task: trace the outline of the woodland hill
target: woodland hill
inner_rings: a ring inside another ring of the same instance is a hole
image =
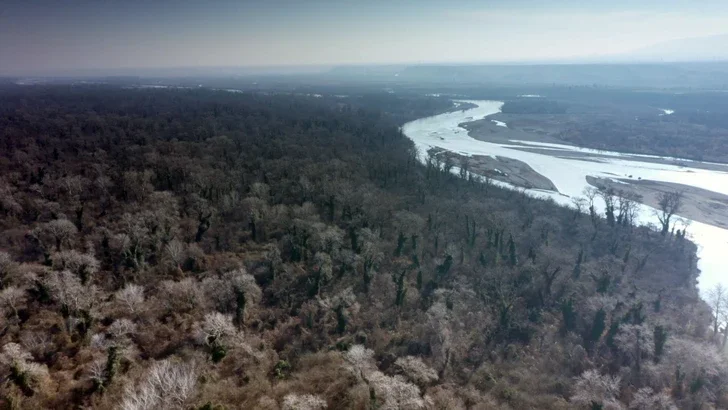
[[[695,246],[681,237],[632,226],[628,199],[615,197],[611,216],[584,213],[492,186],[469,174],[452,175],[449,162],[420,163],[410,141],[397,128],[403,121],[451,109],[446,100],[374,95],[334,99],[185,90],[126,90],[108,87],[6,87],[0,101],[0,408],[239,409],[547,409],[703,409],[728,407],[728,365],[715,346],[722,338],[707,306],[698,298]]]

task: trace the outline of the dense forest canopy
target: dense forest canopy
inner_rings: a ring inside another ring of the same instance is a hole
[[[728,404],[728,365],[718,351],[727,334],[696,293],[696,247],[682,236],[633,226],[633,203],[610,192],[591,192],[571,209],[494,186],[467,172],[451,173],[454,164],[434,158],[421,165],[412,143],[397,129],[405,121],[453,108],[445,99],[402,97],[382,93],[334,98],[195,90],[156,90],[58,86],[3,89],[0,101],[0,406],[7,408],[234,409],[492,409],[551,408],[620,409],[725,408]],[[599,194],[612,204],[605,215],[597,215],[590,203]]]

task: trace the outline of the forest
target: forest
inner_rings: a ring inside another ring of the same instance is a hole
[[[726,344],[725,307],[714,311],[698,296],[696,247],[682,233],[633,225],[635,203],[610,191],[586,193],[569,208],[498,187],[464,169],[454,174],[452,162],[432,157],[422,164],[412,143],[398,129],[405,121],[453,109],[449,100],[379,94],[330,98],[188,89],[127,89],[109,86],[4,86],[0,91],[0,409],[298,409],[708,409],[728,407],[728,362],[718,349]],[[611,205],[600,215],[591,204],[600,195]]]

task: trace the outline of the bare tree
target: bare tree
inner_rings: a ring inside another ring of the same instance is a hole
[[[180,409],[185,408],[185,403],[194,393],[197,381],[197,372],[193,363],[175,363],[169,360],[164,360],[153,364],[143,380],[134,388],[127,387],[123,399],[119,408],[123,410],[148,410],[164,408],[169,409]]]
[[[177,269],[181,269],[182,265],[187,259],[188,255],[187,250],[187,246],[182,242],[176,239],[174,239],[165,246],[165,255],[169,260]]]
[[[54,272],[44,278],[44,284],[52,299],[62,306],[62,309],[66,310],[70,313],[76,313],[83,310],[87,311],[93,305],[96,289],[92,286],[88,287],[83,285],[77,276],[68,271]]]
[[[60,251],[63,245],[68,243],[77,232],[76,226],[70,221],[66,219],[57,219],[43,224],[35,228],[32,233],[39,241],[44,248],[48,251],[54,246],[56,251]]]
[[[17,287],[11,286],[0,291],[0,309],[7,308],[11,310],[16,320],[19,320],[18,311],[19,305],[23,303],[25,299],[25,291]]]
[[[619,212],[617,216],[617,223],[623,226],[631,226],[638,213],[637,204],[642,198],[640,195],[622,191],[618,191],[617,195]]]
[[[571,200],[574,212],[574,219],[584,212],[587,207],[587,199],[583,197],[572,197]]]
[[[232,338],[236,336],[238,332],[232,321],[232,316],[222,314],[218,312],[214,312],[205,315],[204,320],[198,327],[197,338],[200,343],[211,346],[224,345]]]
[[[605,215],[607,222],[609,226],[614,226],[616,221],[615,210],[616,194],[612,188],[608,188],[599,191],[599,195],[605,203]]]
[[[583,408],[598,409],[612,409],[621,408],[617,399],[619,392],[620,378],[607,375],[602,375],[596,370],[589,370],[584,372],[581,376],[577,377],[574,389],[575,393],[571,398],[571,402]]]
[[[712,310],[713,316],[713,335],[717,338],[720,328],[724,323],[728,326],[728,323],[725,323],[728,320],[728,289],[724,287],[720,282],[707,292],[706,299]]]
[[[12,190],[10,186],[3,181],[0,181],[0,212],[1,212],[7,215],[18,215],[22,213],[23,209],[19,202],[14,198]]]
[[[40,391],[48,381],[49,377],[48,369],[45,365],[39,364],[32,361],[32,355],[16,343],[6,343],[0,351],[0,376],[5,380],[13,380],[21,389],[27,395],[32,395],[36,392]],[[13,377],[9,377],[12,373]]]
[[[86,369],[88,379],[91,380],[95,387],[98,388],[103,385],[106,380],[106,373],[107,361],[103,359],[97,359],[92,362]]]
[[[133,284],[128,284],[122,289],[116,292],[116,300],[120,302],[130,313],[135,314],[142,308],[144,301],[144,288],[141,286]]]
[[[668,393],[664,391],[658,392],[654,392],[652,388],[646,387],[639,389],[634,395],[634,397],[628,408],[636,410],[677,410],[677,407]]]
[[[617,335],[615,337],[615,344],[622,355],[628,359],[630,363],[634,365],[639,372],[641,366],[642,358],[647,357],[652,350],[654,345],[653,336],[653,330],[644,324],[640,325],[623,324],[619,328]]]
[[[282,408],[284,410],[319,410],[326,409],[327,405],[326,401],[317,396],[309,394],[303,394],[289,393],[284,398]]]
[[[54,268],[58,270],[67,270],[79,276],[83,284],[86,284],[98,270],[100,265],[99,261],[92,255],[80,253],[74,250],[65,250],[52,254],[51,259]]]
[[[347,363],[344,367],[351,372],[361,381],[367,384],[378,402],[377,408],[384,410],[407,409],[419,409],[424,408],[424,401],[421,397],[419,387],[406,381],[400,376],[391,377],[379,371],[374,360],[374,352],[361,345],[354,345],[344,354],[344,358]]]
[[[682,204],[683,194],[682,192],[675,191],[671,192],[663,192],[658,197],[658,203],[659,209],[657,212],[657,216],[662,226],[661,233],[664,236],[669,232],[670,228],[671,219],[675,214],[679,212]]]
[[[6,252],[0,250],[0,286],[10,274],[16,264],[14,262],[11,256]]]
[[[419,357],[413,356],[406,356],[397,359],[395,362],[395,367],[411,381],[421,386],[425,386],[438,380],[437,372],[422,361]]]

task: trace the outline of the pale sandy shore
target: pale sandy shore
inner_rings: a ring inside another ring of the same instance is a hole
[[[558,192],[557,188],[549,179],[533,170],[527,163],[515,159],[498,156],[494,157],[490,156],[482,156],[478,155],[466,156],[449,151],[440,149],[434,149],[430,152],[439,152],[437,155],[442,159],[449,157],[452,159],[455,166],[460,167],[466,162],[470,171],[475,174],[484,176],[520,187],[531,189],[537,189],[554,191]]]

